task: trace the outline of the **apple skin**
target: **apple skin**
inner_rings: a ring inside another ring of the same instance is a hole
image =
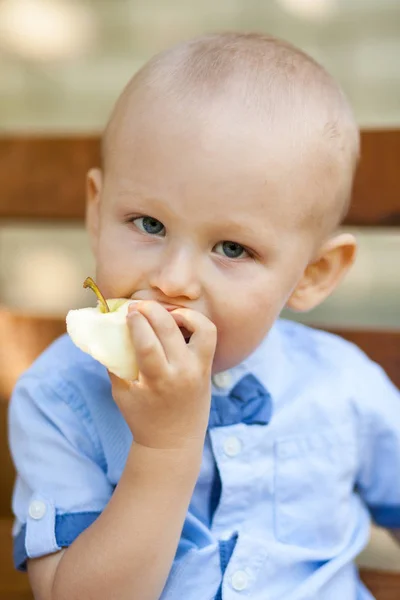
[[[128,306],[133,302],[124,298],[107,299],[110,312],[102,312],[100,303],[95,307],[83,308],[69,311],[66,317],[67,332],[75,345],[105,366],[108,370],[122,379],[129,380],[135,380],[138,376],[138,371],[135,354],[126,320]]]

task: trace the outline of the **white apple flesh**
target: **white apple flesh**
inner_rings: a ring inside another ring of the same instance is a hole
[[[112,373],[123,379],[134,380],[138,378],[138,371],[134,349],[131,340],[126,320],[129,304],[133,301],[122,298],[106,300],[110,311],[105,313],[100,301],[97,306],[69,311],[66,318],[67,331],[71,339],[78,348],[87,353],[102,364]]]

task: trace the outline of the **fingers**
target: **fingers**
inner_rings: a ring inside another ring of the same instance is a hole
[[[184,339],[175,320],[167,310],[161,305],[155,302],[147,301],[140,304],[136,307],[146,319],[162,347],[166,358],[169,363],[173,363],[178,360],[182,360],[182,354],[185,350],[186,344]]]
[[[179,327],[184,327],[193,334],[187,347],[189,350],[193,351],[203,360],[211,363],[215,353],[217,338],[217,331],[215,325],[203,314],[190,309],[179,308],[170,313]]]
[[[135,350],[137,363],[140,374],[147,378],[151,378],[155,377],[165,370],[166,364],[166,356],[163,347],[152,326],[144,314],[136,310],[130,310],[128,314],[127,320]]]
[[[146,377],[153,378],[161,375],[169,365],[179,365],[184,359],[185,353],[189,351],[195,354],[203,362],[211,366],[216,346],[216,327],[208,318],[201,313],[190,309],[176,309],[169,312],[160,304],[151,301],[141,302],[129,309],[128,320],[136,353],[139,372]],[[184,327],[192,334],[188,346],[179,328]]]

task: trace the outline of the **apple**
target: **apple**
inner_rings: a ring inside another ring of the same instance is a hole
[[[66,317],[67,332],[75,345],[105,366],[108,370],[122,379],[131,380],[137,379],[138,371],[135,354],[126,320],[129,304],[134,301],[123,298],[113,298],[106,301],[94,281],[89,276],[84,282],[83,287],[88,287],[93,290],[98,298],[97,306],[73,310],[69,311]]]

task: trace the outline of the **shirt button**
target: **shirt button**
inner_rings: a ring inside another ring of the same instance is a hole
[[[224,389],[228,388],[231,384],[232,379],[231,375],[229,371],[225,371],[213,375],[212,377],[212,381],[213,383],[217,388]]]
[[[248,576],[245,571],[239,570],[234,573],[231,580],[232,587],[237,591],[241,591],[247,588],[248,586]]]
[[[240,439],[235,436],[230,436],[225,439],[223,445],[223,449],[226,455],[230,457],[234,457],[238,455],[240,453],[242,445]]]
[[[31,502],[29,506],[29,515],[32,519],[39,520],[43,518],[45,514],[47,509],[46,505],[43,501],[37,500],[32,502]]]

